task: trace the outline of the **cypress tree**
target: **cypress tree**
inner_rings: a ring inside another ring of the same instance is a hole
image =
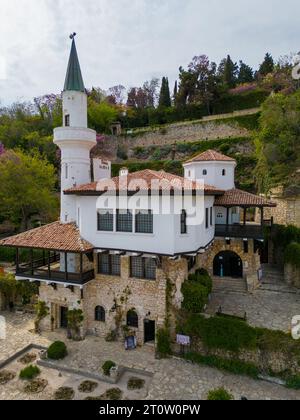
[[[161,107],[171,107],[171,97],[170,92],[168,79],[167,77],[163,77],[162,79],[161,92],[160,90],[159,105]]]
[[[265,76],[268,74],[273,72],[274,68],[274,61],[272,56],[270,55],[272,54],[267,53],[265,56],[263,63],[260,65],[259,72],[260,75]]]

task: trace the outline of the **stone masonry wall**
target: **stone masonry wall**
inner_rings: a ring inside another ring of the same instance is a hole
[[[157,146],[172,145],[177,142],[189,142],[212,140],[228,138],[247,137],[249,136],[249,130],[240,127],[236,124],[217,123],[213,121],[207,122],[181,123],[169,125],[162,129],[155,129],[138,133],[135,137],[127,136],[108,136],[104,137],[103,141],[98,144],[97,149],[98,153],[113,160],[116,160],[118,147],[126,150],[129,157],[132,156],[134,148],[139,147]]]
[[[242,239],[232,239],[230,245],[227,245],[226,240],[221,238],[215,240],[212,246],[203,254],[198,255],[197,260],[197,266],[201,268],[205,268],[209,272],[212,277],[213,275],[213,265],[215,257],[222,251],[230,251],[234,252],[242,259],[243,265],[243,271],[244,277],[247,282],[248,287],[248,291],[253,291],[257,287],[258,283],[258,279],[257,272],[260,267],[260,258],[258,253],[254,253],[254,240],[249,240],[248,254],[244,252],[244,247]]]
[[[300,269],[290,264],[285,264],[284,269],[284,279],[287,284],[295,287],[300,288]]]

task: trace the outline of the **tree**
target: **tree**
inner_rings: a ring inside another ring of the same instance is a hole
[[[238,71],[238,67],[237,63],[234,63],[231,58],[229,54],[226,59],[225,57],[221,62],[219,66],[218,73],[226,87],[230,89],[230,88],[234,88],[236,86]]]
[[[240,61],[239,64],[239,69],[238,76],[237,80],[239,84],[248,83],[250,83],[254,81],[254,74],[253,69],[242,61]]]
[[[125,87],[122,85],[117,85],[110,88],[109,87],[107,101],[111,104],[118,105],[122,105],[124,101],[124,97]]]
[[[260,74],[258,75],[264,76],[268,75],[268,74],[273,72],[274,68],[274,61],[271,55],[272,54],[266,53],[263,63],[260,65],[258,73]]]
[[[163,77],[162,79],[161,90],[160,89],[159,106],[161,107],[171,107],[171,98],[169,86],[169,82],[167,77]]]
[[[95,101],[91,98],[89,98],[88,103],[88,116],[89,126],[95,130],[100,133],[109,132],[111,124],[117,119],[118,115],[118,109],[114,106],[106,102],[99,103]]]
[[[40,301],[35,305],[36,317],[34,323],[35,329],[35,333],[38,334],[40,333],[40,324],[43,319],[47,317],[49,313],[49,309],[44,301]]]
[[[173,103],[176,104],[177,97],[178,93],[178,81],[176,80],[175,82],[173,94]]]
[[[300,93],[299,91],[291,95],[275,94],[269,97],[262,106],[262,112],[260,120],[260,127],[256,144],[256,152],[258,160],[258,164],[255,173],[260,184],[264,178],[271,179],[267,183],[267,188],[265,188],[266,182],[264,181],[264,186],[259,190],[268,190],[272,185],[299,186],[299,182],[297,170],[300,166],[300,134],[299,130],[300,122]]]
[[[68,316],[67,314],[68,322],[68,329],[70,330],[71,336],[74,341],[79,341],[82,339],[81,335],[81,331],[80,331],[84,318],[82,310],[78,309],[68,310]]]
[[[8,151],[0,157],[0,213],[8,220],[14,223],[17,228],[23,231],[28,229],[30,219],[34,216],[45,222],[56,220],[58,215],[58,198],[55,189],[57,178],[54,166],[48,163],[46,159],[37,153],[30,155],[25,154],[20,151]]]

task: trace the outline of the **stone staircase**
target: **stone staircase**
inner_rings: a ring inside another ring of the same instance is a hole
[[[226,277],[220,278],[222,277],[213,277],[213,292],[216,293],[247,293],[247,285],[245,279],[238,279]]]
[[[283,271],[278,268],[276,265],[265,264],[261,266],[263,271],[263,276],[260,289],[270,291],[284,293],[296,294],[300,294],[300,290],[285,283],[284,280],[284,275]]]

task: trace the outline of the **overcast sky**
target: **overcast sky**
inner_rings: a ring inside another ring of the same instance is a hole
[[[76,31],[78,35],[76,41],[84,79],[86,87],[99,86],[105,89],[116,84],[122,84],[127,87],[140,85],[152,77],[169,76],[172,84],[178,74],[179,65],[187,66],[194,55],[207,54],[211,60],[218,62],[229,53],[235,60],[241,59],[255,67],[262,61],[264,55],[268,50],[276,58],[282,55],[300,50],[300,0],[109,0],[0,0],[0,100],[2,105],[21,100],[29,100],[36,96],[48,93],[59,93],[63,86],[70,46],[69,33]]]

